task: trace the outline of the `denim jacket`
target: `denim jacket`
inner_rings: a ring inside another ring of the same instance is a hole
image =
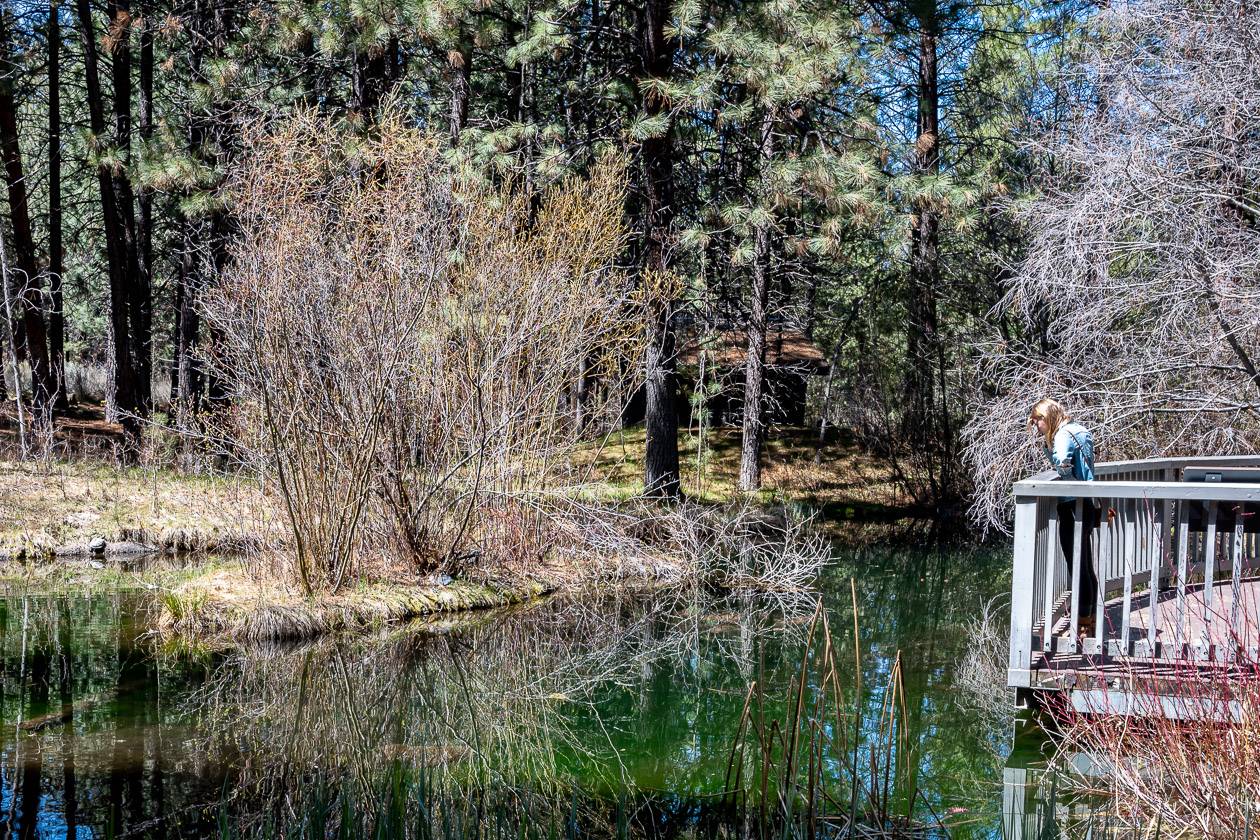
[[[1062,425],[1055,433],[1052,449],[1043,445],[1043,449],[1054,468],[1063,479],[1090,481],[1095,480],[1094,467],[1094,440],[1091,432],[1079,423],[1069,422]]]

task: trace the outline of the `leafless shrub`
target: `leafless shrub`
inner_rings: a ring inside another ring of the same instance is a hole
[[[670,510],[661,519],[672,555],[680,558],[689,570],[691,578],[733,589],[753,589],[763,591],[800,592],[814,580],[830,554],[830,545],[820,533],[812,528],[808,518],[797,516],[787,510],[769,513],[744,503],[717,510],[689,505]]]
[[[705,586],[734,591],[751,590],[812,598],[806,591],[831,555],[830,544],[808,517],[799,516],[788,510],[768,511],[744,502],[720,508],[687,502],[673,506],[662,506],[640,498],[616,507],[557,498],[546,507],[554,536],[553,545],[561,552],[596,554],[622,565],[629,577],[650,577],[684,586]]]
[[[953,682],[958,703],[983,721],[990,736],[986,743],[996,761],[1004,761],[1009,750],[1006,736],[1013,730],[1015,705],[1011,690],[1007,688],[1008,620],[1009,610],[1004,598],[998,597],[985,602],[979,614],[969,622],[965,629],[966,645],[964,654],[957,666]]]
[[[1138,715],[1117,714],[1103,707],[1086,713],[1060,712],[1064,724],[1057,754],[1071,784],[1108,795],[1120,821],[1135,827],[1162,825],[1167,836],[1191,836],[1219,840],[1244,836],[1260,824],[1260,673],[1252,663],[1233,672],[1221,669],[1206,680],[1192,667],[1184,669],[1172,680],[1163,680],[1163,691],[1172,693],[1183,708],[1196,709],[1202,720],[1172,720],[1159,713],[1161,702],[1157,684],[1136,674],[1125,681]],[[1084,777],[1070,775],[1072,758],[1085,755],[1100,772]]]
[[[1020,209],[1030,232],[1028,255],[996,313],[1027,339],[991,341],[980,371],[985,393],[965,431],[966,458],[978,482],[973,518],[986,525],[1005,528],[1011,516],[1009,485],[1037,465],[1039,454],[1023,439],[1029,405],[1043,395],[1055,396],[1099,434],[1102,455],[1109,459],[1183,453],[1225,454],[1253,450],[1260,442],[1260,374],[1255,364],[1260,347],[1260,199],[1260,138],[1253,129],[1260,117],[1260,10],[1238,0],[1145,0],[1109,5],[1098,18],[1100,38],[1069,83],[1093,93],[1092,105],[1081,107],[1062,132],[1046,137],[1028,152],[1054,164],[1043,194]]]
[[[578,370],[597,370],[604,386],[591,396],[587,417],[606,418],[641,349],[641,301],[612,264],[623,242],[624,169],[618,161],[604,160],[587,180],[571,180],[542,194],[461,182],[445,164],[438,142],[388,111],[370,138],[349,137],[329,121],[307,112],[272,130],[253,130],[236,187],[241,231],[230,268],[205,305],[219,344],[213,363],[233,391],[230,436],[284,501],[294,538],[291,564],[277,570],[308,591],[336,591],[360,574],[407,575],[542,551],[548,538],[546,514],[517,496],[543,487],[578,435],[562,399]]]

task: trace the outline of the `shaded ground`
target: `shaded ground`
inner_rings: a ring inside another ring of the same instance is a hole
[[[763,503],[803,503],[819,509],[827,519],[896,518],[921,514],[895,486],[888,466],[843,437],[818,447],[816,430],[808,427],[774,427],[764,449],[763,488],[755,497]],[[703,449],[699,436],[680,429],[680,454],[683,490],[689,496],[703,501],[728,502],[736,498],[741,444],[739,428],[720,428],[706,431]],[[642,491],[646,431],[637,426],[585,445],[575,456],[574,479],[590,481],[594,493],[619,498],[632,496]]]

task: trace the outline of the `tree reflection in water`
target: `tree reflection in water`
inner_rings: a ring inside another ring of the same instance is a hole
[[[261,831],[271,824],[280,835],[324,812],[335,829],[343,814],[396,816],[401,796],[411,818],[422,796],[446,798],[455,824],[461,809],[503,807],[502,820],[570,816],[574,805],[608,830],[649,822],[665,833],[712,817],[750,682],[766,686],[767,719],[781,718],[814,602],[782,605],[741,598],[587,597],[478,616],[471,625],[385,628],[374,636],[312,645],[199,656],[164,652],[148,637],[138,594],[0,597],[0,830],[11,836],[205,835]],[[819,588],[832,615],[837,663],[854,662],[849,577],[856,577],[861,616],[860,655],[866,722],[879,720],[880,694],[899,651],[903,651],[907,738],[923,745],[909,779],[940,810],[964,804],[974,826],[998,824],[976,809],[1000,802],[999,790],[970,782],[977,774],[997,784],[970,716],[953,700],[953,664],[960,657],[964,626],[1003,582],[1004,554],[865,549],[841,554]],[[990,836],[978,827],[951,836]]]

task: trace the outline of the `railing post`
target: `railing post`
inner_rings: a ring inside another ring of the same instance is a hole
[[[1109,498],[1095,499],[1095,507],[1099,516],[1096,547],[1092,554],[1096,567],[1095,576],[1097,583],[1095,606],[1095,630],[1092,647],[1086,653],[1104,656],[1106,649],[1105,631],[1107,623],[1105,609],[1107,585],[1112,569],[1115,536],[1110,517],[1111,502]]]
[[[1185,658],[1188,642],[1186,633],[1187,609],[1187,579],[1189,575],[1189,509],[1191,502],[1182,498],[1176,504],[1177,513],[1176,528],[1176,599],[1177,611],[1174,637],[1176,646],[1172,656],[1176,658]]]
[[[1078,636],[1080,621],[1080,590],[1083,573],[1083,543],[1086,538],[1084,518],[1086,508],[1083,497],[1078,497],[1075,501],[1073,540],[1073,557],[1071,565],[1069,613],[1070,618],[1068,636],[1065,647],[1068,652],[1075,653],[1079,652]]]
[[[1011,605],[1011,627],[1008,672],[1008,687],[1029,687],[1031,683],[1031,658],[1033,643],[1034,590],[1035,586],[1038,520],[1038,499],[1034,497],[1016,497]]]
[[[1203,602],[1203,627],[1199,645],[1198,658],[1208,660],[1212,659],[1214,639],[1211,630],[1213,617],[1215,613],[1215,574],[1217,538],[1217,526],[1219,503],[1215,500],[1208,502],[1206,530],[1204,536],[1204,579]]]

